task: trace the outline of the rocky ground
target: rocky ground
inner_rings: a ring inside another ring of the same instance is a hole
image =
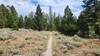
[[[21,29],[18,31],[14,31],[10,29],[6,29],[8,28],[4,29],[0,29],[0,56],[43,56],[42,54],[46,51],[48,43],[47,43],[49,39],[50,35],[49,36],[50,31],[35,31],[30,29],[26,30],[28,29]],[[59,32],[52,32],[52,52],[53,56],[100,56],[100,40],[98,39],[88,39],[80,38],[80,37],[76,35],[72,37],[63,35],[64,34],[60,34]]]

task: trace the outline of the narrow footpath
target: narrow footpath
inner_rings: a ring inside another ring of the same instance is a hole
[[[52,43],[53,37],[51,32],[49,35],[48,45],[47,43],[47,49],[44,56],[52,56]]]

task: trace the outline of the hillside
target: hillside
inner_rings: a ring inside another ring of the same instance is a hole
[[[0,56],[100,56],[100,40],[96,39],[86,39],[80,38],[80,37],[76,35],[72,37],[63,35],[63,34],[58,33],[60,32],[41,31],[36,31],[29,29],[19,29],[19,31],[11,30],[12,29],[3,28],[5,29],[0,29]]]

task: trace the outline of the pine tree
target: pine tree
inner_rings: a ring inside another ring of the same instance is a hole
[[[55,21],[56,30],[60,31],[62,27],[61,28],[61,23],[63,16],[62,18],[59,14],[54,21]]]
[[[71,36],[74,35],[77,31],[76,32],[77,28],[77,20],[75,19],[74,18],[70,8],[69,7],[68,5],[65,9],[64,14],[64,16],[61,23],[61,28],[62,26],[61,31],[63,33]]]
[[[24,22],[22,14],[18,19],[18,27],[20,28],[24,28]]]
[[[46,24],[47,24],[47,20],[45,19],[43,15],[42,10],[40,7],[40,5],[38,5],[36,10],[34,22],[35,22],[35,29],[40,30],[38,31],[45,30]]]
[[[96,1],[96,24],[95,29],[95,33],[100,36],[100,1]]]
[[[5,23],[7,23],[6,27],[9,28],[13,28],[11,27],[13,22],[12,21],[12,15],[10,7],[11,6],[7,6],[7,7],[9,11],[9,13],[7,17],[7,22]]]
[[[9,21],[13,24],[11,24],[11,28],[15,30],[18,30],[18,15],[15,8],[13,7],[15,6],[11,6],[10,8],[11,12],[11,21]]]
[[[9,14],[9,12],[7,8],[6,9],[6,5],[5,7],[2,3],[0,6],[0,28],[5,28],[7,24],[7,18]]]
[[[31,11],[28,16],[29,20],[28,19],[30,27],[31,29],[35,29],[35,25],[34,18],[34,13]]]
[[[52,31],[56,30],[55,19],[56,18],[55,14],[56,13],[52,14],[52,10],[50,6],[49,9],[49,21],[48,26],[48,30]]]
[[[97,0],[83,0],[84,5],[83,6],[84,9],[81,13],[79,17],[78,24],[79,24],[80,34],[86,36],[94,36],[95,34],[95,23],[96,19],[95,10],[96,12],[95,7],[95,1]]]

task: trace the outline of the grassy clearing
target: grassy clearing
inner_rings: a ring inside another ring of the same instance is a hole
[[[46,51],[47,47],[47,43],[50,36],[49,35],[50,32],[48,31],[34,31],[30,29],[31,30],[21,29],[18,31],[13,31],[9,29],[0,29],[0,36],[2,36],[0,41],[0,56],[14,56],[18,55],[23,56],[37,56],[41,55],[42,56],[42,54]],[[53,39],[53,56],[73,56],[71,55],[78,56],[94,56],[92,55],[96,56],[96,55],[100,56],[100,40],[96,39],[84,39],[77,36],[77,35],[72,37],[63,35],[64,34],[60,34],[59,32],[52,32],[53,34],[52,33]]]
[[[8,32],[6,31],[8,33],[4,34],[0,34],[2,35],[2,38],[4,38],[4,40],[0,40],[0,52],[1,52],[0,56],[11,56],[15,55],[30,56],[38,56],[42,54],[42,53],[46,51],[47,44],[48,38],[48,33],[50,32],[41,31],[41,32],[29,30],[23,29],[18,30],[20,31],[13,31],[9,30]],[[6,38],[5,40],[5,36],[7,36],[7,40]],[[4,33],[3,31],[2,33]],[[9,38],[8,36],[9,34]]]
[[[72,37],[59,34],[60,33],[54,33],[55,35],[54,34],[54,39],[53,43],[54,41],[53,48],[54,48],[53,51],[54,49],[53,55],[56,56],[96,56],[96,55],[100,56],[100,40],[96,39],[84,39],[77,36],[77,35]]]

